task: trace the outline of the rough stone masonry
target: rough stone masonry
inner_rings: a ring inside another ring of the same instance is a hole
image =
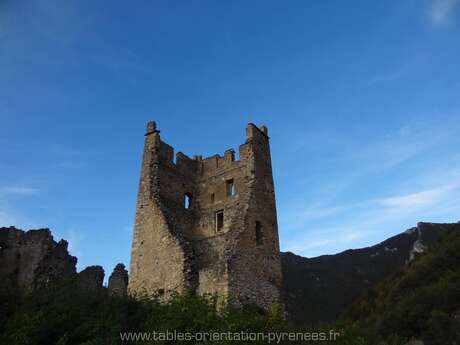
[[[227,298],[233,304],[252,303],[267,308],[273,303],[280,302],[282,280],[274,187],[267,127],[249,124],[246,129],[246,142],[239,147],[239,160],[235,159],[235,150],[226,150],[223,156],[217,155],[204,159],[200,156],[188,157],[179,151],[173,159],[175,149],[160,139],[160,133],[154,122],[149,122],[147,127],[138,196],[131,257],[130,277],[128,289],[130,294],[154,293],[167,296],[173,291],[181,293],[214,294]]]
[[[104,269],[100,266],[90,266],[77,273],[76,268],[77,258],[68,253],[68,244],[65,240],[55,241],[49,229],[41,229],[25,231],[12,227],[0,227],[0,293],[16,291],[30,291],[35,289],[46,288],[65,281],[72,281],[78,288],[93,292],[103,291]],[[128,273],[124,268],[124,264],[118,264],[109,279],[108,290],[110,294],[118,296],[126,295],[128,280]]]

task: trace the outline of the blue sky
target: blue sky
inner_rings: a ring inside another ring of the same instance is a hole
[[[69,240],[71,253],[79,257],[79,269],[91,264],[101,264],[108,274],[118,261],[128,265],[145,122],[156,120],[164,140],[186,154],[212,155],[243,143],[246,123],[267,124],[270,134],[282,250],[290,250],[307,257],[375,244],[422,221],[451,222],[460,220],[460,0],[343,1],[135,1],[76,1],[46,0],[24,1],[2,0],[0,10],[0,225],[27,228],[51,227],[56,237]]]

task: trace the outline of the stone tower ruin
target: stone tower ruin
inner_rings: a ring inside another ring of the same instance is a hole
[[[179,151],[174,161],[174,149],[162,140],[154,122],[149,122],[147,128],[139,188],[131,258],[129,289],[130,294],[145,293],[157,293],[165,296],[174,291],[181,293],[214,294],[227,297],[232,304],[253,303],[266,308],[273,303],[279,302],[282,280],[274,187],[267,128],[249,124],[246,129],[246,142],[239,147],[239,160],[235,160],[235,150],[226,150],[223,156],[217,155],[204,159],[200,156],[188,157]]]

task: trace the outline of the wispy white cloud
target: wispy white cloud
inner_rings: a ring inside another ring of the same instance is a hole
[[[371,85],[390,82],[398,80],[405,76],[406,72],[405,70],[401,69],[399,70],[393,71],[386,73],[376,75],[372,78],[370,79],[369,84],[370,85]]]
[[[447,137],[455,133],[455,128],[450,128],[447,126],[440,126],[436,123],[421,123],[414,122],[403,125],[393,132],[387,134],[368,144],[362,149],[355,152],[351,158],[359,162],[366,163],[361,165],[361,170],[365,175],[371,172],[387,170],[394,167],[415,157],[430,148],[446,140]]]
[[[86,238],[85,232],[75,226],[70,226],[69,228],[62,230],[56,229],[52,229],[54,240],[58,241],[62,238],[68,242],[68,249],[70,254],[77,257],[79,259],[77,263],[77,267],[79,270],[83,268],[84,263],[82,259],[84,256],[84,242]]]
[[[5,227],[14,226],[18,228],[25,229],[37,228],[36,223],[35,223],[15,208],[5,201],[0,199],[0,227]]]
[[[460,0],[431,0],[431,6],[428,13],[430,21],[433,26],[440,27],[445,26],[451,23],[452,15],[460,1]]]
[[[10,195],[31,195],[36,194],[38,193],[38,189],[25,186],[7,186],[3,187],[0,187],[0,198],[1,196]]]
[[[366,239],[369,240],[377,238],[381,240],[404,230],[404,225],[411,226],[420,221],[432,221],[431,217],[443,217],[449,214],[458,214],[458,219],[450,219],[455,222],[460,218],[460,184],[452,183],[443,186],[415,191],[402,195],[396,195],[374,199],[364,200],[359,203],[347,205],[334,205],[323,209],[318,208],[315,215],[315,210],[311,209],[299,218],[296,223],[291,223],[287,226],[293,226],[299,230],[291,232],[290,239],[283,243],[283,249],[295,252],[302,255],[313,256],[340,251],[350,247],[357,248],[356,241],[366,243]],[[312,228],[314,224],[321,221],[332,222],[336,226],[330,227],[319,226]],[[407,223],[409,219],[414,219],[412,223]]]
[[[0,227],[2,227],[6,226],[6,227],[15,225],[17,223],[16,219],[12,215],[5,211],[0,209]]]
[[[6,186],[0,187],[0,226],[14,226],[22,228],[29,228],[34,227],[34,223],[26,217],[14,206],[14,202],[11,201],[15,198],[23,198],[38,194],[40,190],[28,186],[14,185]]]
[[[436,188],[403,195],[384,198],[381,201],[382,205],[389,207],[402,208],[406,208],[404,210],[430,206],[434,205],[439,202],[444,198],[448,196],[450,192],[458,187],[458,185],[451,184],[453,185],[443,186]]]
[[[315,163],[319,165],[324,164],[328,166],[340,166],[340,174],[331,173],[329,181],[320,180],[320,188],[312,203],[300,210],[296,206],[305,203],[305,195],[300,199],[293,200],[293,205],[288,208],[296,211],[296,218],[300,215],[315,217],[321,212],[330,213],[336,213],[341,206],[330,206],[334,199],[355,184],[361,184],[364,179],[398,169],[404,164],[408,164],[411,160],[416,159],[432,148],[447,143],[450,137],[455,136],[459,126],[446,121],[433,122],[411,121],[388,133],[377,133],[371,142],[362,142],[345,150],[342,148],[348,144],[339,141],[333,144],[341,154],[334,157],[335,162],[330,162],[326,156],[325,161]],[[352,204],[356,208],[361,202]],[[348,210],[351,205],[347,204]],[[311,186],[311,181],[307,184]],[[437,181],[441,184],[445,182]]]
[[[133,225],[125,225],[122,230],[123,232],[128,233],[132,233],[133,231]]]
[[[370,230],[363,229],[356,226],[334,228],[318,231],[305,233],[286,243],[285,250],[293,252],[300,255],[313,256],[334,252],[335,251],[342,246],[353,246],[354,241],[361,239],[367,236]],[[324,251],[324,248],[329,248],[329,251]]]
[[[73,227],[66,231],[63,237],[64,238],[69,242],[69,250],[72,254],[78,256],[76,257],[81,257],[82,255],[82,251],[81,244],[85,237],[84,232],[80,231],[79,231],[74,227]]]
[[[343,165],[346,169],[340,171],[340,175],[334,174],[329,185],[321,183],[321,189],[326,192],[313,195],[313,199],[303,198],[282,207],[289,211],[280,213],[280,228],[282,232],[282,250],[289,250],[305,256],[313,256],[341,251],[351,247],[355,248],[373,244],[398,233],[420,221],[458,221],[460,217],[460,155],[451,154],[443,159],[434,158],[432,152],[452,147],[458,125],[447,121],[439,121],[435,123],[409,123],[371,143],[366,143],[365,148],[352,153],[347,157],[341,157],[347,164]],[[359,187],[363,180],[370,185],[366,198],[359,200],[350,194],[354,187]],[[385,190],[375,183],[375,190],[371,190],[374,179],[378,184],[383,175],[392,177],[391,182]]]
[[[349,207],[341,206],[321,207],[317,205],[312,205],[314,206],[309,207],[299,214],[300,219],[310,219],[321,218],[329,216],[332,216],[342,212],[346,209],[350,208]]]

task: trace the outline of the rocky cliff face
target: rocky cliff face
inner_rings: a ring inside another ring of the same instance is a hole
[[[46,287],[55,282],[67,279],[75,279],[78,287],[92,292],[96,292],[103,289],[104,269],[100,266],[89,266],[77,274],[76,270],[77,258],[68,253],[68,243],[64,240],[55,242],[49,229],[42,229],[25,231],[12,227],[1,227],[0,232],[0,291],[29,290]],[[116,276],[112,284],[117,292],[121,293],[126,290],[128,282],[128,271],[120,272],[119,263]]]
[[[448,229],[452,228],[455,224],[418,223],[417,226],[384,241],[374,246],[355,250],[348,250],[335,255],[328,255],[312,258],[305,258],[289,252],[281,254],[284,285],[284,293],[288,312],[295,321],[302,322],[332,321],[362,293],[382,280],[389,274],[411,261],[415,256],[430,246]]]

